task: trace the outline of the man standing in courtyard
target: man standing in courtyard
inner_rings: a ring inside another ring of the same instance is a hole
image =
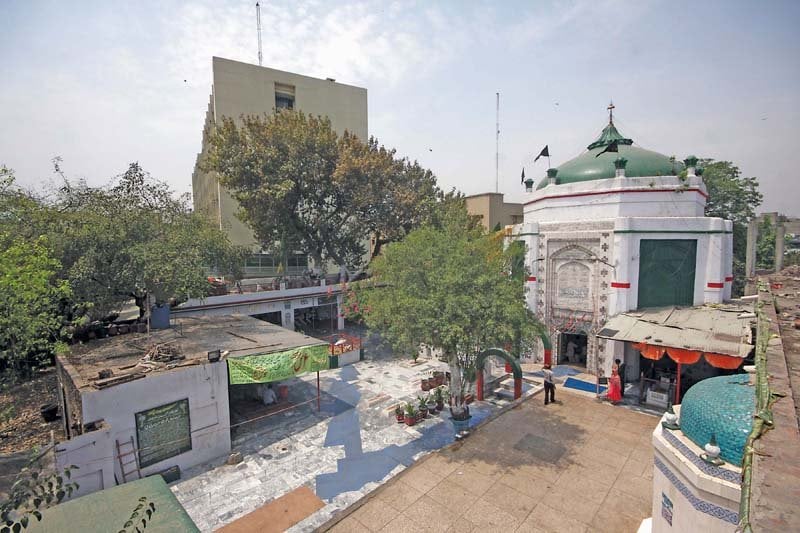
[[[545,364],[543,369],[544,379],[544,392],[545,396],[544,401],[545,405],[551,402],[555,402],[555,386],[553,377],[553,373],[549,364]]]

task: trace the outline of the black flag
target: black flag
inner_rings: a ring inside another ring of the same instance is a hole
[[[525,176],[525,171],[523,166],[521,177],[521,184],[524,184]]]
[[[549,157],[550,153],[549,155],[548,145],[546,145],[542,150],[538,156],[534,159],[534,163],[538,161],[539,158],[544,157]]]
[[[611,152],[618,153],[618,142],[615,140],[608,144],[608,146],[602,151],[594,157],[598,157],[602,154],[607,152]]]

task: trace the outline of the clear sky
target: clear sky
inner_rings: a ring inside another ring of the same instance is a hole
[[[468,194],[495,190],[495,92],[501,92],[500,190],[512,201],[524,198],[518,179],[523,164],[527,175],[539,179],[547,168],[543,159],[533,166],[533,157],[548,143],[554,167],[582,152],[605,125],[609,99],[616,105],[615,121],[621,132],[643,147],[682,158],[690,154],[734,161],[747,176],[758,176],[765,199],[762,209],[800,215],[796,146],[800,135],[800,1],[613,1],[444,2],[366,1],[357,2],[262,0],[264,65],[368,88],[370,134],[433,170],[444,188],[455,187]],[[36,188],[52,179],[51,158],[61,155],[65,172],[94,184],[105,183],[134,160],[181,192],[188,192],[210,90],[212,55],[258,63],[254,1],[72,1],[0,0],[0,162],[15,169],[19,183]]]

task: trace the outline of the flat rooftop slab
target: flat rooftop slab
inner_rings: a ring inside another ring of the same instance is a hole
[[[100,388],[104,379],[99,377],[99,371],[111,370],[113,378],[142,377],[156,373],[178,370],[182,367],[208,362],[208,351],[229,351],[228,357],[233,357],[274,352],[307,345],[324,344],[321,340],[244,315],[228,315],[216,317],[184,317],[173,321],[173,327],[161,330],[154,330],[149,333],[130,333],[97,339],[70,347],[70,353],[65,356],[59,356],[59,360],[67,367],[77,389]],[[172,360],[149,361],[144,358],[156,345],[165,346],[178,357]]]

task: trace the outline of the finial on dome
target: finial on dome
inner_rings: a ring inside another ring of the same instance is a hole
[[[696,174],[698,159],[695,155],[689,155],[684,161],[687,171],[687,176],[694,177]]]
[[[623,157],[619,157],[614,160],[615,172],[615,177],[625,177],[625,170],[628,160]]]
[[[613,124],[613,110],[615,107],[613,103],[613,100],[611,100],[609,105],[607,108],[609,112],[609,124]]]
[[[558,172],[558,168],[551,168],[547,170],[548,185],[549,184],[556,184],[556,177]]]

